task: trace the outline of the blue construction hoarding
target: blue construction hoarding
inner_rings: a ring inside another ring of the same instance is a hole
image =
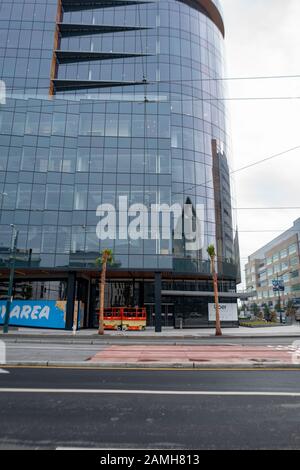
[[[60,329],[65,329],[66,321],[66,301],[35,301],[37,300],[25,301],[16,300],[11,303],[9,325],[14,326]],[[0,325],[4,323],[6,308],[6,301],[0,301]]]

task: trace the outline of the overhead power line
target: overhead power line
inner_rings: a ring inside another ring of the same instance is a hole
[[[295,206],[293,207],[243,207],[233,208],[233,210],[241,211],[243,210],[248,211],[257,210],[261,210],[265,211],[270,210],[300,210],[300,206]]]
[[[201,82],[230,81],[250,81],[255,80],[253,81],[266,80],[279,80],[296,79],[300,79],[300,74],[292,74],[290,75],[270,75],[246,76],[224,77],[205,77],[205,76],[197,78],[182,79],[148,80],[146,84],[180,83]],[[145,59],[142,55],[142,61]],[[46,89],[48,87],[40,87]],[[137,82],[139,80],[134,80]],[[142,37],[140,40],[142,41]]]
[[[177,98],[168,97],[168,99],[157,99],[153,100],[150,95],[148,103],[159,103],[194,102],[234,102],[239,101],[243,102],[254,101],[300,101],[300,96],[280,96],[242,97],[207,97],[203,98],[195,97],[189,97],[187,98],[183,97],[179,99]],[[90,102],[97,101],[108,101],[112,102],[133,103],[144,103],[144,99],[142,100],[136,100],[130,99],[126,100],[118,99],[112,99],[113,95],[112,93],[112,97],[102,100],[98,98],[89,98]],[[10,90],[25,91],[25,88],[7,87],[6,90]],[[152,83],[148,82],[146,83],[133,84],[129,86],[147,86]],[[39,87],[34,89],[35,91],[44,90],[49,90],[45,87]],[[62,90],[68,91],[69,87],[61,87],[61,91]],[[68,100],[68,96],[66,96],[61,99]],[[74,90],[74,94],[77,91],[83,91],[81,90]],[[155,93],[150,91],[149,91],[148,94]],[[168,90],[163,93],[170,93]],[[122,83],[121,85],[117,88],[122,88]],[[87,90],[85,94],[89,94]],[[38,94],[35,98],[38,99]],[[163,82],[157,82],[158,84]],[[79,101],[73,101],[78,103]],[[84,94],[81,96],[84,97]]]
[[[300,75],[298,74],[294,74],[296,75],[280,75],[258,76],[251,76],[229,77],[213,77],[201,78],[189,79],[163,80],[151,81],[151,83],[170,83],[183,82],[206,81],[241,81],[262,80],[285,79],[299,79]]]
[[[255,166],[271,160],[275,158],[279,157],[300,149],[300,145],[291,148],[284,151],[270,156],[252,163],[245,166],[232,171],[231,174],[235,174],[237,173],[253,167]]]
[[[299,231],[300,230],[292,229],[273,229],[275,230],[270,229],[252,230],[242,230],[238,229],[238,233],[278,233],[284,233],[288,231],[289,232],[294,233],[298,233]]]
[[[272,160],[276,158],[287,154],[300,149],[300,145],[296,146],[276,154],[270,156],[252,163],[245,166],[237,169],[230,172],[230,175],[235,174],[263,163]],[[184,188],[184,192],[190,191],[191,190],[199,186],[205,187],[209,184],[213,182],[212,178],[204,183],[195,184],[190,186],[186,188]],[[171,194],[175,195],[178,194],[182,194],[182,192],[178,192],[174,193]]]

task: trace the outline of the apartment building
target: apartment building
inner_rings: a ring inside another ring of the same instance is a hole
[[[251,298],[251,303],[256,303],[260,306],[267,305],[274,307],[278,304],[279,295],[282,305],[286,305],[289,301],[293,301],[296,305],[300,305],[300,251],[299,247],[300,231],[300,218],[294,222],[292,227],[285,232],[251,255],[249,257],[245,268],[246,274],[246,287],[248,291],[255,291],[256,295]],[[273,289],[273,281],[281,281],[285,289],[279,293]]]

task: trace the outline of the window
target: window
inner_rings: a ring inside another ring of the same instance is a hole
[[[195,167],[194,162],[190,161],[185,161],[184,164],[184,182],[186,183],[190,183],[194,184],[195,180]]]
[[[98,136],[104,136],[105,118],[103,114],[100,114],[97,113],[93,114],[93,115],[92,134]]]
[[[87,187],[84,185],[77,185],[75,189],[74,202],[74,209],[77,210],[85,210],[87,207]]]
[[[289,268],[289,264],[287,262],[283,262],[282,264],[281,262],[281,271],[284,271],[288,269]]]
[[[89,148],[78,148],[77,153],[77,161],[76,170],[79,172],[88,172],[89,170],[89,164],[90,152]]]
[[[273,268],[268,268],[267,272],[268,276],[272,276],[273,274]]]
[[[75,115],[71,115],[69,114],[67,115],[66,126],[66,135],[69,136],[76,137],[78,134],[78,130],[79,116]]]
[[[103,157],[102,150],[97,148],[98,149],[93,149],[92,147],[91,152],[90,161],[90,165],[93,170],[93,172],[102,172],[103,168]]]
[[[31,196],[31,184],[19,184],[17,196],[17,203],[16,207],[19,209],[28,209],[30,208]]]
[[[25,114],[19,113],[15,113],[13,123],[12,134],[15,135],[22,135],[24,134],[25,120]]]
[[[173,126],[175,127],[172,127],[171,146],[174,148],[182,148],[182,128]]]
[[[74,253],[81,251],[84,251],[85,243],[85,232],[82,227],[74,227],[72,228],[71,247],[71,252]]]
[[[0,112],[0,132],[5,134],[6,133],[10,133],[13,121],[13,113],[11,112]]]
[[[183,161],[178,159],[173,159],[172,162],[172,177],[173,181],[177,181],[179,182],[183,181]]]
[[[80,115],[80,117],[79,134],[82,135],[89,135],[91,134],[92,122],[92,115],[87,113],[84,113]]]
[[[194,149],[194,133],[193,129],[183,128],[183,147],[187,149]]]
[[[294,292],[300,291],[300,284],[297,284],[293,286],[292,287],[291,289],[293,293]]]
[[[114,114],[107,114],[106,119],[106,127],[105,134],[106,136],[115,137],[118,135],[118,115]]]
[[[32,171],[35,165],[35,148],[31,147],[25,147],[23,148],[21,164],[21,169],[24,170]]]
[[[52,127],[52,118],[51,114],[46,114],[42,113],[41,116],[40,122],[39,133],[42,135],[50,136],[51,135]]]
[[[48,170],[51,171],[61,172],[62,171],[63,163],[63,157],[62,148],[51,148],[50,151],[49,161],[49,165]]]
[[[55,251],[56,241],[57,231],[56,227],[50,226],[45,226],[43,227],[42,238],[42,244],[41,251],[44,253],[54,253]]]
[[[131,169],[132,173],[144,173],[144,167],[145,169],[144,162],[144,151],[143,149],[141,150],[133,150],[132,152]]]
[[[98,186],[94,185],[96,186],[91,186],[89,187],[88,196],[88,209],[93,211],[97,209],[97,208],[102,202],[102,194],[101,187],[99,190],[99,186]]]
[[[291,274],[287,273],[283,275],[282,278],[285,283],[289,282],[289,279],[290,275]]]
[[[8,166],[7,170],[10,171],[19,171],[20,167],[21,153],[22,149],[20,148],[15,147],[11,147],[9,151]]]
[[[131,115],[120,115],[119,122],[119,136],[122,137],[130,137],[131,135]]]
[[[130,171],[130,158],[131,160],[130,150],[128,149],[119,149],[118,152],[118,172],[123,173],[129,173]]]
[[[43,185],[33,185],[32,191],[31,206],[31,210],[42,210],[44,209],[45,199],[45,186]]]
[[[48,168],[48,166],[49,150],[46,148],[37,148],[36,157],[35,171],[40,172],[47,172]]]
[[[53,121],[52,134],[55,135],[62,135],[62,137],[65,133],[66,118],[65,114],[61,113],[54,113],[53,116]]]
[[[68,254],[70,253],[71,233],[71,227],[60,227],[60,228],[57,234],[56,251],[56,253],[64,253]]]
[[[293,255],[293,254],[297,253],[297,244],[292,244],[294,245],[290,245],[288,249],[289,255]]]
[[[286,249],[284,249],[280,251],[280,258],[282,259],[288,256],[288,250]]]
[[[60,210],[71,211],[73,208],[73,201],[74,195],[73,186],[62,185],[61,188],[60,206]]]
[[[65,173],[73,173],[75,172],[76,164],[76,150],[74,149],[64,149],[63,156],[63,166],[62,171]]]
[[[145,131],[144,115],[133,115],[132,120],[132,136],[135,137],[144,137]]]
[[[33,253],[39,253],[41,248],[41,227],[37,226],[30,226],[28,230],[28,232],[27,249],[31,249]]]
[[[153,115],[150,116],[148,116],[146,122],[146,136],[152,138],[157,138],[158,134],[158,129],[157,124],[158,126],[157,117]],[[167,116],[162,116],[162,119],[166,117]]]
[[[15,209],[16,200],[17,192],[17,185],[15,184],[5,184],[4,191],[4,192],[8,195],[3,198],[2,199],[2,209]]]
[[[105,150],[104,161],[104,171],[107,172],[116,172],[117,162],[117,149],[107,149]]]
[[[294,266],[299,264],[299,258],[297,257],[295,257],[291,259],[290,262],[291,266]]]
[[[58,210],[59,204],[59,197],[60,189],[59,185],[52,184],[48,184],[46,188],[45,208],[49,210]]]
[[[27,115],[26,123],[25,134],[33,135],[37,135],[38,134],[39,120],[40,114],[38,113],[28,112]]]
[[[274,273],[276,274],[280,272],[280,264],[276,264],[274,267]]]

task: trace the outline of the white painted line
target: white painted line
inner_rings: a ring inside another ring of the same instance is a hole
[[[13,345],[7,345],[7,349],[14,350],[20,349],[23,350],[27,350],[25,349],[32,350],[36,350],[34,349],[41,350],[48,350],[53,351],[62,350],[83,351],[88,351],[92,350],[99,351],[105,346],[100,345],[100,346],[83,347],[83,348],[79,346],[75,347],[66,347],[68,346],[62,347],[57,347],[55,344],[53,347],[33,346]]]
[[[1,369],[0,370],[0,374],[9,374],[9,371],[8,371]]]
[[[241,391],[179,391],[157,390],[128,390],[106,389],[57,389],[35,388],[0,388],[0,393],[25,393],[48,394],[84,394],[127,395],[166,395],[199,396],[256,396],[300,397],[300,392],[265,392],[251,391],[247,392]]]

